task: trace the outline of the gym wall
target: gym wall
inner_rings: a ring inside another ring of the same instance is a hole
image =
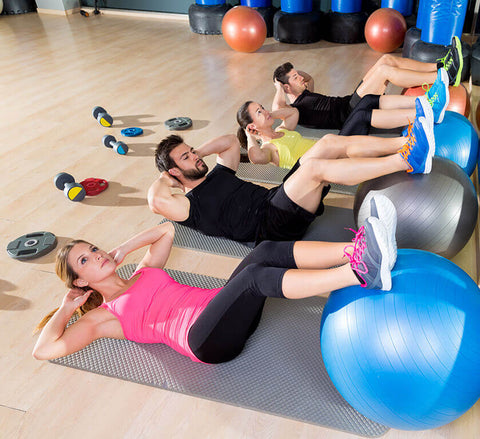
[[[172,13],[180,13],[187,14],[189,6],[193,3],[195,3],[195,0],[121,0],[98,0],[98,6],[100,9],[105,8],[121,9],[145,11],[163,12]],[[327,10],[330,6],[330,0],[313,0],[313,9],[320,10]],[[80,5],[92,7],[94,6],[94,0],[82,0]],[[281,0],[273,0],[272,5],[276,7],[280,7]],[[239,5],[240,1],[231,0],[226,2],[233,5]]]

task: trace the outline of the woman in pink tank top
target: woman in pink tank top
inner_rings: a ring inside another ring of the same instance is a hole
[[[375,196],[370,205],[373,214],[356,233],[352,243],[318,242],[301,241],[293,242],[263,241],[242,261],[223,288],[204,289],[181,284],[174,280],[163,270],[173,243],[174,229],[172,223],[164,223],[140,233],[108,253],[84,241],[73,241],[60,250],[57,256],[56,272],[69,288],[59,308],[46,316],[36,329],[43,329],[32,352],[36,359],[58,358],[80,350],[98,338],[106,337],[131,340],[141,343],[165,343],[180,353],[198,362],[217,363],[231,360],[239,354],[260,320],[263,305],[267,297],[297,299],[319,295],[328,295],[330,291],[353,285],[388,290],[392,287],[390,272],[396,260],[395,230],[396,213],[392,203],[384,196]],[[122,279],[115,270],[127,254],[142,247],[147,247],[146,253],[130,279]],[[76,322],[66,327],[74,313],[80,316]]]

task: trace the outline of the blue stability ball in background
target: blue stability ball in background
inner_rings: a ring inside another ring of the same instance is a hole
[[[406,430],[419,430],[435,428],[453,421],[474,405],[480,395],[480,292],[474,281],[462,270],[449,260],[421,250],[399,250],[397,262],[392,274],[393,287],[390,292],[380,292],[359,287],[350,287],[331,293],[323,312],[321,327],[321,350],[326,369],[334,385],[347,402],[366,417],[389,427]]]
[[[456,163],[471,177],[477,163],[479,144],[479,139],[475,129],[468,119],[462,115],[456,112],[446,111],[444,119],[441,124],[435,124],[434,129],[436,149],[435,154],[437,156],[446,158]]]

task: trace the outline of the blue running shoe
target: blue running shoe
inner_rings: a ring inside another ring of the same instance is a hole
[[[430,89],[426,92],[425,96],[427,97],[428,101],[432,108],[434,117],[434,123],[441,123],[444,117],[445,111],[449,103],[449,91],[448,87],[449,81],[447,72],[441,67],[438,71],[436,80]]]
[[[432,159],[435,153],[435,140],[432,126],[423,117],[415,120],[412,131],[407,142],[399,152],[402,157],[407,163],[409,166],[408,173],[423,173],[425,174],[430,173],[432,165]]]
[[[409,122],[409,124],[403,129],[402,133],[402,137],[409,137],[413,128],[413,122]]]
[[[391,290],[392,284],[389,254],[387,240],[387,232],[384,226],[378,218],[372,217],[368,217],[365,223],[355,234],[353,241],[353,245],[346,246],[343,254],[349,258],[351,267],[357,274],[362,279],[361,286],[371,289],[379,289],[387,291]]]
[[[416,114],[416,118],[424,117],[428,123],[430,123],[433,128],[434,120],[434,115],[432,107],[430,105],[426,96],[423,95],[416,98],[415,102]]]

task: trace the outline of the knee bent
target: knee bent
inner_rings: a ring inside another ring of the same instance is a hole
[[[328,160],[317,158],[311,158],[307,160],[302,165],[303,171],[307,173],[311,178],[319,183],[323,183],[325,180],[324,178],[326,166]]]
[[[397,66],[397,64],[396,57],[395,57],[390,54],[385,54],[380,58],[379,63],[381,65]]]
[[[278,246],[277,242],[273,241],[265,240],[267,241],[263,241],[255,247],[255,251],[258,252],[260,258],[262,258],[265,256],[270,255],[277,251],[277,246]],[[257,256],[257,260],[261,262],[259,258]]]

